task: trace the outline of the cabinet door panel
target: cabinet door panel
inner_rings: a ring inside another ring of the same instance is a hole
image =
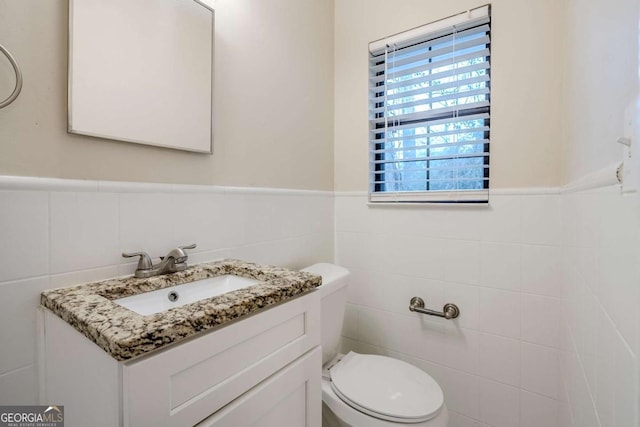
[[[297,427],[321,427],[321,349],[317,346],[313,351],[291,364],[234,401],[223,409],[200,423],[197,427],[234,427],[245,426],[278,427],[286,426]]]
[[[250,425],[260,427],[302,426],[306,426],[306,383],[301,385],[287,396],[286,396],[271,409],[268,413],[259,418],[259,420]]]

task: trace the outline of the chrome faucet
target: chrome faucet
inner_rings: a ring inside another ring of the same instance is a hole
[[[149,254],[145,252],[127,253],[122,253],[122,256],[128,258],[138,256],[140,257],[138,263],[135,273],[135,277],[142,278],[146,278],[169,273],[172,273],[185,270],[188,267],[186,262],[188,257],[184,250],[197,248],[195,243],[187,246],[180,246],[170,251],[165,257],[160,257],[161,261],[154,265]]]

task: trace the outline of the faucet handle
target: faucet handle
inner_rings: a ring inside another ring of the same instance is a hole
[[[137,270],[149,270],[153,268],[153,264],[151,258],[148,253],[144,252],[137,252],[133,253],[122,253],[123,257],[127,258],[139,256],[140,257],[137,266]]]
[[[168,253],[165,257],[161,257],[161,259],[168,258],[173,258],[176,263],[185,263],[188,257],[184,250],[185,249],[192,249],[196,248],[196,243],[190,245],[184,246],[179,246]]]

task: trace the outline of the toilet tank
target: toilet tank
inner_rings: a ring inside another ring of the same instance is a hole
[[[338,353],[339,349],[345,309],[347,298],[347,290],[348,280],[350,273],[346,268],[332,264],[326,263],[319,263],[301,270],[322,276],[322,285],[315,291],[320,293],[321,301],[321,342],[323,353],[323,364],[327,363]]]

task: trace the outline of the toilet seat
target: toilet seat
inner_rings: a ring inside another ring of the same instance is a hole
[[[335,394],[345,403],[358,411],[376,418],[397,423],[417,423],[429,420],[437,416],[444,405],[444,397],[441,389],[435,380],[423,371],[403,361],[387,357],[374,355],[364,355],[351,352],[330,368],[331,387]]]

